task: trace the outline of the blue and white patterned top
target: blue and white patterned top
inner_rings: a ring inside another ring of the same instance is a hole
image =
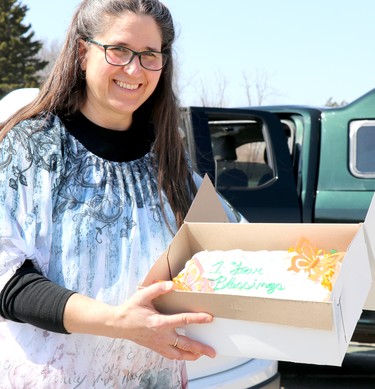
[[[11,130],[0,145],[0,290],[27,258],[31,259],[41,273],[60,285],[112,305],[122,304],[134,293],[154,262],[164,250],[173,237],[166,225],[161,212],[155,173],[155,158],[151,152],[136,160],[128,162],[112,162],[98,157],[89,151],[67,131],[58,117],[52,115],[47,119],[36,119],[23,121]],[[27,324],[0,319],[0,388],[134,388],[184,388],[187,381],[184,363],[166,359],[148,349],[126,340],[79,334],[68,335],[49,332]],[[165,211],[172,228],[177,228],[171,209],[167,207]]]

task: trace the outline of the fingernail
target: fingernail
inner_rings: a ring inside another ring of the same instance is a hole
[[[174,285],[173,281],[167,281],[166,280],[165,285],[167,289],[172,289]]]
[[[216,357],[216,352],[213,352],[209,354],[209,357],[212,359]]]

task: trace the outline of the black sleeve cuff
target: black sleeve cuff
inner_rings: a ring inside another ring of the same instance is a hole
[[[27,323],[46,330],[54,332],[68,334],[63,324],[64,309],[67,301],[74,292],[55,284],[39,273],[35,268],[29,259],[22,266],[7,283],[0,293],[0,315],[5,318],[13,321]]]

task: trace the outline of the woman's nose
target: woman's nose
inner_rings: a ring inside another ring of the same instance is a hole
[[[131,62],[124,66],[123,69],[126,72],[130,74],[134,74],[138,73],[142,71],[142,67],[140,62],[140,58],[138,56],[134,56],[134,57]]]

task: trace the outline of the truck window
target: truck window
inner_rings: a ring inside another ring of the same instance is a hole
[[[213,154],[215,163],[215,183],[218,190],[229,188],[256,188],[269,182],[275,177],[274,170],[272,167],[272,158],[271,154],[267,148],[267,140],[266,130],[261,121],[251,120],[239,120],[235,121],[209,121]]]
[[[375,178],[375,120],[357,120],[351,122],[349,130],[350,135],[349,137],[350,141],[349,150],[349,168],[352,175],[359,178]]]

